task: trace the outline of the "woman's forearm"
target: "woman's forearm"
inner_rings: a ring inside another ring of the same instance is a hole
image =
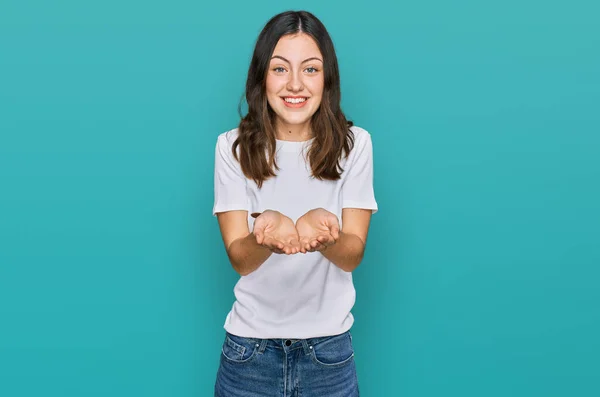
[[[327,259],[346,272],[350,272],[357,268],[363,258],[365,245],[359,237],[353,234],[340,232],[339,237],[336,243],[320,251]]]
[[[257,269],[269,258],[272,253],[271,250],[257,243],[255,235],[251,233],[244,237],[233,241],[227,251],[228,256],[235,271],[244,277]]]

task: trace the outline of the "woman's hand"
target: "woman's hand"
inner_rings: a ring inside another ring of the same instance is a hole
[[[267,210],[259,214],[251,214],[255,218],[253,232],[257,243],[269,249],[274,253],[290,255],[300,252],[300,247],[298,233],[293,221],[288,217],[277,211],[271,210]]]
[[[296,229],[299,237],[300,247],[300,252],[304,253],[308,252],[321,251],[328,246],[335,244],[339,236],[339,229],[340,231],[339,221],[336,215],[322,208],[318,208],[309,211],[297,220],[296,225]]]

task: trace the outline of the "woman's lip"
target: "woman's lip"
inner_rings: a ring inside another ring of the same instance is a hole
[[[289,97],[282,97],[283,102],[286,107],[295,108],[300,108],[304,106],[307,102],[310,99],[306,97],[291,97],[287,96]],[[285,102],[285,98],[303,98],[306,99],[302,102],[298,103],[290,103],[286,101]]]

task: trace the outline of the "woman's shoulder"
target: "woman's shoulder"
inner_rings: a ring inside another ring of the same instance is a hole
[[[216,143],[216,149],[217,153],[220,153],[220,158],[234,159],[233,150],[232,151],[233,145],[238,135],[238,127],[230,130],[220,133],[217,138]],[[239,153],[239,149],[238,147],[237,153]]]
[[[365,129],[361,127],[354,125],[350,127],[354,137],[354,146],[359,146],[359,147],[363,146],[367,144],[371,141],[371,134]]]
[[[217,138],[217,143],[223,145],[232,146],[235,140],[237,139],[238,135],[238,129],[236,126],[236,128],[220,133]]]

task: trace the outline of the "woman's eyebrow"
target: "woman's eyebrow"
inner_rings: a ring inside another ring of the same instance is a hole
[[[288,63],[289,64],[291,64],[291,62],[285,58],[281,56],[277,55],[276,55],[271,58],[271,59],[278,58]],[[310,57],[312,58],[308,58],[301,62],[304,63],[305,63],[312,60],[317,60],[323,62],[320,58],[316,57]]]

